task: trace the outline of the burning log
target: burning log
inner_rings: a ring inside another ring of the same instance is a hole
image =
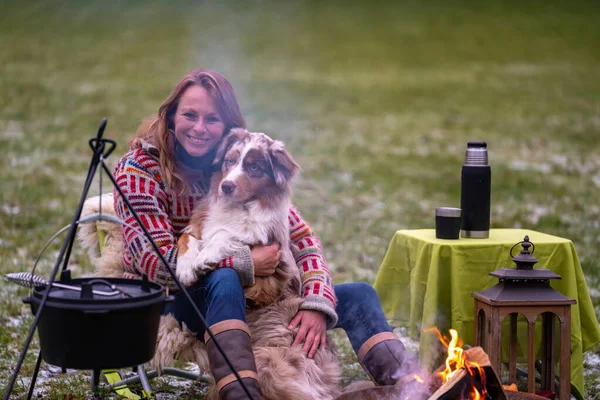
[[[471,399],[478,400],[507,400],[501,383],[496,373],[492,367],[488,357],[481,347],[475,347],[464,352],[465,360],[465,365],[452,374],[449,379],[438,388],[430,398],[430,400]]]
[[[430,400],[470,399],[475,400],[507,400],[500,380],[492,366],[488,357],[481,347],[475,347],[465,351],[460,347],[457,331],[450,329],[451,340],[442,337],[439,331],[435,330],[439,339],[448,350],[448,356],[444,364],[436,372],[437,384],[434,380],[433,388],[435,391]]]

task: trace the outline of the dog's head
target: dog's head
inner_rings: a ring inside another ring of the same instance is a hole
[[[244,203],[253,200],[265,200],[283,194],[289,194],[291,190],[290,180],[300,168],[287,151],[281,141],[274,140],[263,133],[248,132],[242,129],[233,129],[223,140],[219,147],[215,156],[214,165],[221,165],[220,173],[215,174],[216,181],[212,185],[219,185],[213,189],[218,190],[218,197],[226,198],[231,201]]]

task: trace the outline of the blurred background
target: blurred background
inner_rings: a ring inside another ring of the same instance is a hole
[[[393,233],[398,229],[433,228],[435,206],[460,206],[460,172],[467,140],[487,140],[492,171],[492,228],[522,227],[572,239],[578,252],[596,310],[600,315],[600,64],[600,3],[589,1],[360,1],[26,1],[0,0],[0,273],[28,271],[45,243],[55,232],[70,222],[81,193],[91,154],[87,142],[105,116],[109,122],[104,136],[116,140],[119,147],[107,162],[113,166],[143,118],[154,113],[182,76],[198,66],[223,73],[233,84],[250,130],[262,131],[284,142],[303,169],[295,184],[294,202],[322,240],[324,250],[336,283],[359,280],[373,282]],[[31,322],[30,312],[20,301],[27,290],[1,282],[0,291],[0,387],[5,387]],[[588,398],[600,398],[600,351],[598,347],[586,355],[586,387]],[[93,270],[84,253],[76,248],[71,260],[74,275],[90,274]],[[49,274],[60,246],[58,242],[41,258],[39,273]],[[52,387],[45,392],[60,396],[77,390],[67,384],[68,389]],[[96,181],[91,194],[111,190],[106,179],[101,189]],[[31,372],[36,356],[28,356],[23,376]]]

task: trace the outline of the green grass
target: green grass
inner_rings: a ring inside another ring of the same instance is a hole
[[[336,281],[373,280],[395,229],[433,227],[433,208],[459,205],[460,170],[467,140],[487,140],[492,168],[492,223],[495,228],[523,227],[573,239],[589,284],[596,310],[600,315],[600,56],[599,5],[586,1],[479,2],[458,0],[450,2],[394,2],[156,1],[105,2],[101,1],[0,1],[0,143],[0,273],[28,270],[47,239],[70,221],[79,198],[90,157],[87,140],[94,135],[102,116],[109,118],[106,136],[117,140],[120,154],[142,118],[155,111],[181,76],[198,66],[222,71],[232,82],[251,129],[264,131],[284,141],[304,170],[296,181],[295,203],[320,237]],[[0,387],[5,387],[30,323],[30,311],[19,302],[27,291],[2,283],[0,305]],[[48,393],[83,395],[87,380],[47,380]],[[84,253],[77,248],[71,258],[75,276],[92,271]],[[49,274],[60,245],[59,239],[41,259],[40,273]],[[586,374],[587,398],[599,398],[600,372]],[[28,356],[22,376],[31,375],[36,356]]]

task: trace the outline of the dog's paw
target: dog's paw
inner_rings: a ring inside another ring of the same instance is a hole
[[[191,265],[197,273],[203,274],[214,270],[222,261],[216,257],[211,257],[206,255],[201,252],[193,261]]]
[[[181,267],[192,267],[194,263],[194,261],[198,256],[201,253],[195,248],[190,248],[192,249],[188,249],[184,252],[183,253],[180,249],[177,260],[177,270]]]
[[[176,272],[177,279],[186,287],[190,286],[196,282],[197,278],[197,274],[194,268],[189,264],[181,265],[178,261],[177,265]]]
[[[197,272],[194,267],[194,261],[200,253],[202,242],[190,235],[186,235],[179,238],[178,245],[179,249],[176,268],[176,275],[180,282],[186,286],[189,286],[197,280]]]

